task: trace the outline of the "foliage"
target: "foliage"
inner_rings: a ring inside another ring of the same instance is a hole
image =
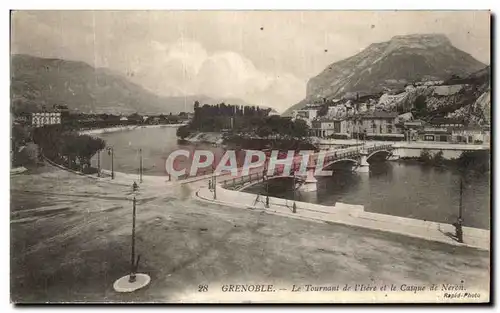
[[[177,137],[182,138],[180,139],[184,139],[189,136],[190,136],[191,132],[190,128],[186,125],[185,125],[178,128],[176,133]]]
[[[24,145],[29,141],[31,136],[30,133],[27,128],[22,126],[23,125],[14,124],[12,127],[11,135],[12,149],[14,149],[20,146]]]
[[[483,150],[477,151],[464,151],[460,156],[457,161],[457,165],[459,170],[463,173],[470,171],[482,172],[483,173],[488,171],[490,167],[490,155],[489,151]]]
[[[419,159],[419,160],[425,164],[431,164],[433,159],[433,158],[429,150],[427,149],[422,149]]]
[[[318,113],[317,113],[319,117],[327,115],[328,111],[328,106],[327,104],[323,104],[318,111]]]
[[[350,139],[350,136],[346,134],[333,134],[329,136],[328,137],[328,138],[333,139]]]
[[[206,105],[200,106],[199,102],[195,102],[194,107],[194,117],[187,126],[187,129],[179,130],[178,137],[183,138],[187,137],[188,130],[192,131],[211,132],[219,132],[224,131],[227,138],[236,135],[240,137],[252,137],[282,139],[287,138],[306,138],[309,132],[309,127],[304,121],[300,120],[292,121],[288,118],[283,117],[276,115],[268,116],[270,109],[264,109],[254,106],[245,106],[227,105],[223,103],[215,105]],[[179,136],[184,134],[185,137]]]
[[[422,95],[420,95],[416,97],[414,104],[414,112],[413,112],[415,117],[419,117],[424,116],[428,113],[427,112],[426,96]]]
[[[380,135],[360,134],[365,136],[361,136],[360,139],[363,138],[367,139],[367,140],[386,141],[404,141],[404,137],[396,136],[385,135],[385,136]],[[355,138],[354,136],[353,138]]]
[[[64,162],[71,168],[75,168],[77,159],[79,161],[80,167],[85,166],[90,166],[90,160],[97,152],[105,148],[105,142],[102,138],[97,138],[87,135],[82,135],[70,130],[65,130],[59,125],[51,125],[42,127],[36,129],[33,135],[34,142],[40,146],[45,156],[54,161],[60,163]]]
[[[442,166],[444,163],[443,151],[440,151],[434,155],[432,160],[434,165],[437,166]]]

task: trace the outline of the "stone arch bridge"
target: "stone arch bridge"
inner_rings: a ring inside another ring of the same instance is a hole
[[[221,183],[223,188],[241,191],[249,187],[272,179],[291,178],[295,179],[297,187],[305,191],[315,191],[317,187],[317,180],[314,176],[316,166],[316,162],[322,162],[324,171],[334,168],[336,164],[349,163],[352,169],[358,172],[369,172],[370,161],[375,158],[380,159],[386,159],[392,155],[393,148],[391,144],[385,144],[383,145],[366,145],[339,150],[327,151],[322,151],[315,153],[310,156],[310,163],[307,169],[307,175],[298,175],[298,169],[300,164],[301,158],[295,158],[290,173],[284,173],[278,169],[271,175],[265,175],[264,167],[260,173],[259,171],[247,175],[225,180]]]

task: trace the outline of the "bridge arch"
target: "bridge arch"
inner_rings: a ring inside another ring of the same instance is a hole
[[[391,154],[392,156],[392,151],[383,149],[385,150],[378,150],[373,152],[367,156],[366,160],[368,161],[373,157],[385,156],[384,157],[384,159],[387,159]]]
[[[250,182],[247,183],[234,189],[234,190],[239,191],[243,191],[248,188],[255,185],[266,182],[267,181],[278,179],[289,178],[287,179],[291,179],[294,177],[291,175],[277,175],[275,176],[267,177],[266,180],[261,179]],[[301,178],[300,177],[296,177],[297,181],[301,180]]]
[[[327,169],[333,165],[337,163],[347,162],[350,163],[355,166],[359,164],[359,162],[357,160],[348,158],[343,158],[345,159],[338,159],[330,162],[326,165],[323,166],[323,169]]]

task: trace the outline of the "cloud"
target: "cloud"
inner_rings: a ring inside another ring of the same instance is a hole
[[[12,52],[83,61],[95,66],[104,67],[127,74],[131,72],[130,79],[159,94],[181,96],[201,93],[214,97],[238,97],[247,102],[271,106],[280,110],[301,100],[305,95],[307,80],[319,73],[330,64],[353,55],[373,43],[389,40],[392,36],[416,33],[445,33],[456,47],[470,53],[481,61],[489,63],[490,53],[490,13],[485,11],[306,11],[126,11],[13,11],[12,16]]]
[[[257,69],[249,59],[233,51],[221,51],[210,54],[199,42],[185,39],[181,39],[175,42],[168,44],[155,41],[150,42],[151,54],[146,59],[139,62],[134,70],[135,81],[140,81],[145,87],[157,93],[167,96],[176,96],[201,94],[216,98],[239,98],[254,104],[269,106],[281,111],[291,104],[300,101],[305,95],[304,82],[289,73],[270,73]]]

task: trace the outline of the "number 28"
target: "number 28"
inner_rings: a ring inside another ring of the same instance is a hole
[[[198,288],[198,292],[207,292],[208,290],[208,285],[199,285]]]

